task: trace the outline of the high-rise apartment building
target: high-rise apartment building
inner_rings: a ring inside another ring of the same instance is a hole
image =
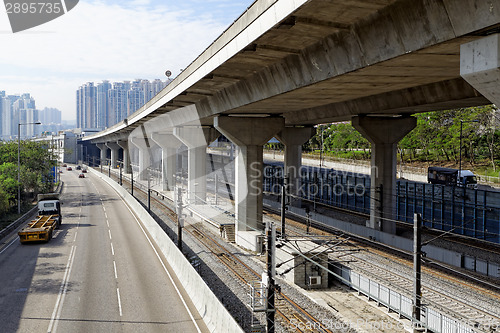
[[[39,120],[42,124],[46,125],[51,124],[60,124],[62,119],[62,112],[56,108],[47,108],[47,107],[42,110],[39,110]]]
[[[109,109],[109,105],[108,90],[112,89],[112,85],[109,81],[105,80],[97,85],[97,128],[105,128],[110,126],[109,113],[110,115]]]
[[[144,93],[144,87],[150,83],[146,80],[136,80],[131,83],[131,87],[128,93],[128,107],[127,114],[129,115],[133,113],[148,101],[147,97]]]
[[[138,79],[133,81],[116,82],[112,83],[106,80],[96,86],[90,82],[79,87],[76,93],[77,101],[77,128],[96,128],[104,129],[121,121],[141,107],[165,87],[172,80],[164,81],[157,79],[153,81]]]
[[[12,100],[16,97],[18,98],[12,103],[12,115],[11,132],[11,136],[17,136],[18,128],[18,124],[25,124],[19,128],[20,138],[29,138],[38,135],[40,131],[34,123],[39,121],[38,115],[38,111],[36,107],[34,98],[28,93],[26,93],[19,96],[9,96]]]
[[[77,106],[77,128],[97,128],[97,88],[95,87],[93,82],[89,82],[79,87],[76,94]]]
[[[62,120],[62,112],[55,108],[45,108],[42,110],[37,110],[35,100],[29,93],[18,95],[7,95],[4,91],[0,91],[0,139],[9,140],[17,139],[19,128],[20,132],[21,139],[38,136],[43,132],[57,132],[63,129]],[[37,125],[33,124],[38,122],[42,123]],[[19,127],[18,124],[24,124]]]
[[[111,126],[121,121],[127,117],[128,107],[128,88],[131,84],[126,82],[122,83],[116,82],[113,84],[113,88],[108,91],[109,111],[110,115],[109,116]]]
[[[17,114],[14,114],[13,109],[13,105],[16,100],[21,97],[18,95],[7,95],[1,99],[2,107],[2,136],[6,141],[12,138],[17,137],[17,129],[18,119]]]

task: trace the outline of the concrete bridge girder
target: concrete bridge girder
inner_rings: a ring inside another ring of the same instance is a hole
[[[320,113],[310,114],[312,110],[328,105],[365,98],[378,100],[376,104],[383,104],[384,94],[399,90],[412,93],[411,89],[429,85],[435,88],[419,90],[420,97],[432,101],[432,95],[425,95],[449,80],[457,80],[458,46],[452,43],[437,46],[437,41],[447,41],[470,29],[470,25],[480,28],[485,22],[464,21],[459,6],[471,7],[474,1],[454,2],[401,1],[400,4],[384,9],[346,32],[335,33],[325,37],[322,41],[305,48],[294,56],[285,58],[281,61],[265,67],[251,77],[231,85],[214,95],[197,103],[200,116],[210,116],[235,109],[239,112],[270,112],[273,98],[277,98],[282,108],[275,108],[277,114],[284,108],[290,111],[284,113],[287,125],[317,124],[325,121]],[[341,112],[345,109],[331,108],[328,121],[348,120],[354,115],[368,112],[361,110]],[[460,88],[454,91],[454,95],[445,94],[461,103],[475,104],[470,87],[462,97]],[[491,23],[499,19],[498,14],[481,12],[487,8],[477,8],[469,13]],[[327,91],[319,98],[311,98],[311,84],[318,84],[318,90]],[[418,99],[408,97],[407,104],[400,103],[399,108],[418,106]],[[308,118],[300,122],[292,121],[294,117],[304,117],[303,111],[307,111]],[[416,51],[435,46],[436,50],[420,53]],[[368,111],[374,113],[394,107],[386,104],[386,108]],[[415,108],[398,112],[414,113]],[[428,63],[443,64],[429,68]],[[434,107],[428,104],[426,110],[430,110]],[[444,98],[440,103],[445,104]]]
[[[214,119],[214,125],[221,133],[238,146],[238,154],[236,158],[235,169],[236,205],[235,203],[236,219],[236,242],[240,245],[255,250],[257,246],[255,236],[261,233],[263,229],[263,195],[262,191],[263,181],[263,145],[284,128],[284,118],[272,118],[236,117],[219,116]],[[246,238],[242,232],[251,232],[250,238]]]
[[[463,78],[483,95],[496,105],[500,107],[500,92],[499,88],[500,82],[500,34],[495,34],[461,45],[461,60],[460,73]]]
[[[370,227],[379,230],[393,234],[397,233],[395,221],[397,219],[395,207],[396,198],[397,146],[398,142],[416,126],[417,120],[413,117],[379,117],[357,116],[352,119],[352,125],[372,144],[370,204]]]
[[[221,134],[212,127],[192,126],[187,126],[183,127],[178,127],[174,128],[173,134],[177,139],[188,147],[188,202],[195,204],[202,204],[206,203],[206,150],[208,145],[219,137]]]

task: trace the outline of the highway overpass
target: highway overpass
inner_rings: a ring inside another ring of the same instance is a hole
[[[138,162],[142,179],[155,151],[161,148],[165,189],[172,183],[178,146],[188,146],[188,177],[190,202],[203,201],[206,191],[206,146],[222,134],[238,146],[239,152],[236,161],[236,212],[237,244],[252,248],[262,226],[262,145],[275,136],[286,146],[286,164],[292,183],[296,185],[302,145],[312,134],[311,126],[320,123],[351,120],[354,126],[372,143],[371,212],[370,227],[391,233],[395,233],[394,207],[396,164],[396,145],[416,124],[413,113],[489,104],[496,101],[498,74],[498,32],[500,21],[500,1],[464,0],[293,0],[257,0],[170,84],[143,107],[116,125],[82,140],[99,145],[102,161],[110,154],[114,168],[119,152],[123,151],[125,172],[130,172],[130,156]]]

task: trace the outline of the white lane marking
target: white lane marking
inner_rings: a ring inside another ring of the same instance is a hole
[[[108,231],[108,232],[110,240],[112,239],[111,232],[109,228]]]
[[[129,207],[122,198],[122,200],[127,208],[134,218],[141,229],[160,262],[164,270],[167,274],[178,295],[182,302],[192,321],[196,328],[198,333],[202,333],[197,323],[192,314],[179,290],[172,277],[151,241],[149,237],[146,233],[141,224],[133,213]]]
[[[67,290],[67,287],[73,263],[76,250],[76,246],[72,246],[61,285],[59,291],[55,306],[52,315],[47,332],[55,332],[57,328],[57,323],[60,317],[61,312],[65,294]]]
[[[120,297],[119,288],[117,288],[117,295],[118,299],[119,313],[121,317],[122,315],[122,310],[121,301]]]
[[[53,329],[53,333],[56,333],[59,321],[63,306],[66,294],[67,294],[67,290],[69,281],[70,273],[71,275],[72,267],[73,263],[76,252],[76,248],[75,246],[75,251],[73,252],[73,256],[68,274],[67,280],[64,289],[62,296],[61,302],[59,307]]]
[[[114,257],[114,248],[112,242],[111,245],[112,254]]]
[[[114,268],[115,278],[115,279],[119,278],[117,276],[117,272],[116,263],[117,262],[113,261]]]
[[[107,220],[108,217],[106,212],[104,212],[104,214]]]
[[[110,227],[109,225],[109,221],[107,220],[106,219],[107,226]]]
[[[16,241],[17,241],[17,237],[15,238],[14,238],[12,242],[7,245],[1,252],[0,250],[0,254],[1,254],[5,251]]]
[[[102,208],[103,207],[104,212],[106,212],[105,206],[103,204]],[[102,202],[102,199],[101,200]]]
[[[73,241],[75,242],[77,237],[78,231],[76,231],[75,234],[74,240]]]

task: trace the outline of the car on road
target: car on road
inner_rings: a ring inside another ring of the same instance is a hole
[[[77,165],[76,168],[76,170],[81,170],[81,166],[79,165]]]
[[[80,173],[78,177],[81,178],[85,178],[85,177],[84,173]]]
[[[82,169],[82,173],[87,173],[87,169]]]
[[[72,171],[72,167],[68,166],[67,169],[67,171]]]
[[[62,167],[67,167],[67,164],[63,164]]]

